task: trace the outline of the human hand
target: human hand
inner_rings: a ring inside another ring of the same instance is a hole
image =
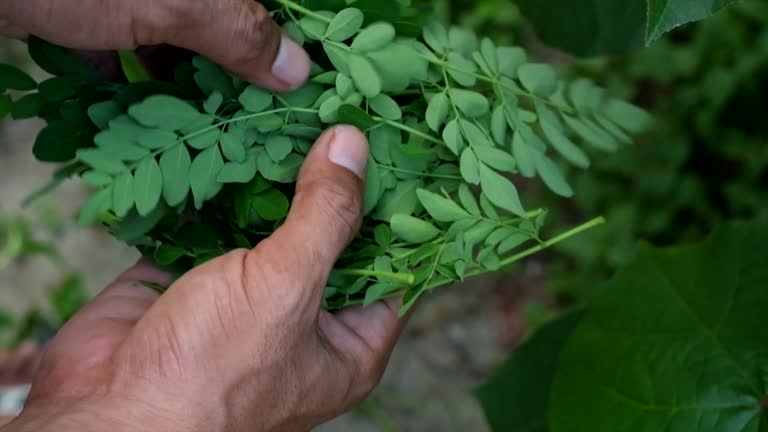
[[[3,0],[0,4],[0,33],[19,38],[35,35],[68,48],[88,50],[115,50],[167,44],[197,52],[224,66],[248,81],[265,88],[277,91],[292,90],[303,84],[309,74],[310,60],[302,48],[283,34],[264,7],[258,2],[251,0]]]
[[[292,209],[285,224],[253,250],[237,250],[193,270],[174,283],[161,297],[138,281],[168,283],[168,276],[143,262],[120,277],[60,331],[44,357],[27,409],[7,430],[105,431],[304,431],[351,408],[364,398],[379,380],[404,322],[397,315],[399,301],[387,301],[363,308],[348,309],[334,315],[320,309],[322,296],[329,272],[342,251],[356,234],[361,222],[361,197],[368,150],[364,136],[351,126],[340,126],[325,133],[316,143],[302,168]]]

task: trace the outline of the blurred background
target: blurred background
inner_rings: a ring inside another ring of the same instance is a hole
[[[318,429],[322,431],[487,431],[482,411],[470,392],[534,329],[559,310],[584,299],[630,257],[639,241],[662,245],[698,240],[724,220],[768,216],[768,123],[764,118],[768,70],[768,4],[748,1],[700,23],[674,31],[650,47],[622,57],[583,61],[547,48],[538,41],[511,0],[442,0],[433,2],[437,19],[473,28],[496,41],[523,45],[541,60],[558,64],[565,75],[586,76],[652,112],[658,121],[652,131],[615,155],[593,155],[594,166],[587,172],[570,172],[577,199],[563,202],[532,186],[524,187],[529,202],[542,202],[551,209],[550,226],[553,231],[604,214],[609,224],[527,260],[499,275],[436,291],[421,306],[399,345],[381,386],[360,409]],[[44,339],[94,294],[139,256],[100,230],[76,228],[73,217],[85,198],[84,189],[73,181],[29,208],[21,209],[23,199],[48,181],[54,168],[34,161],[30,146],[41,124],[34,121],[0,121],[0,346],[11,347],[24,341]],[[22,43],[0,39],[0,61],[26,66],[37,78],[43,75],[31,66]]]

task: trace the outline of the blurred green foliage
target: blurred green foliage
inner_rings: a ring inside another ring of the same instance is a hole
[[[609,224],[559,248],[571,259],[559,259],[553,271],[555,292],[581,296],[630,259],[640,238],[660,246],[697,240],[727,220],[768,216],[768,124],[765,120],[768,70],[768,4],[761,2],[744,2],[694,26],[682,28],[651,47],[619,60],[573,65],[575,74],[591,73],[598,82],[605,83],[620,95],[628,97],[654,114],[657,120],[655,127],[640,143],[626,148],[614,155],[598,155],[590,172],[577,176],[575,208],[557,208],[559,217],[566,221],[586,215],[604,214]]]
[[[61,232],[60,219],[48,208],[40,208],[35,219],[30,215],[11,217],[0,212],[0,272],[14,264],[20,264],[34,258],[43,258],[54,265],[60,278],[47,287],[48,308],[38,307],[25,311],[19,317],[11,311],[0,308],[0,348],[16,346],[22,342],[44,338],[72,317],[86,302],[88,298],[81,276],[71,268],[53,246],[54,240]]]

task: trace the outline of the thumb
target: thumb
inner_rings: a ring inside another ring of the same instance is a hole
[[[142,14],[148,18],[138,21],[144,24],[137,33],[138,43],[142,45],[169,44],[195,51],[220,64],[241,77],[261,87],[277,91],[288,91],[300,87],[306,80],[310,71],[310,60],[306,52],[299,45],[283,34],[280,28],[272,19],[263,5],[252,0],[205,0],[192,2],[178,1],[159,1],[152,5],[172,4],[159,14],[156,7],[150,7]],[[137,3],[146,6],[144,2]]]
[[[291,211],[286,221],[272,236],[269,243],[275,247],[290,248],[286,256],[292,256],[297,269],[313,283],[305,284],[311,290],[322,289],[331,269],[344,249],[358,233],[362,218],[362,197],[368,158],[368,144],[364,135],[357,129],[351,126],[337,126],[324,134],[313,147],[300,172]]]

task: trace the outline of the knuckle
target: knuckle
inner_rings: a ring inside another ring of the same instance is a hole
[[[181,31],[185,26],[194,25],[194,18],[204,14],[204,2],[199,0],[195,1],[171,0],[160,0],[152,3],[148,9],[145,4],[140,2],[130,2],[134,4],[132,28],[133,38],[136,45],[155,45],[168,42],[177,32]]]
[[[265,55],[270,53],[271,45],[270,33],[273,29],[271,23],[271,18],[267,10],[261,4],[254,2],[244,2],[235,10],[235,25],[230,46],[232,47],[231,56],[232,60],[238,64],[247,63],[251,63],[255,60],[261,58]]]

